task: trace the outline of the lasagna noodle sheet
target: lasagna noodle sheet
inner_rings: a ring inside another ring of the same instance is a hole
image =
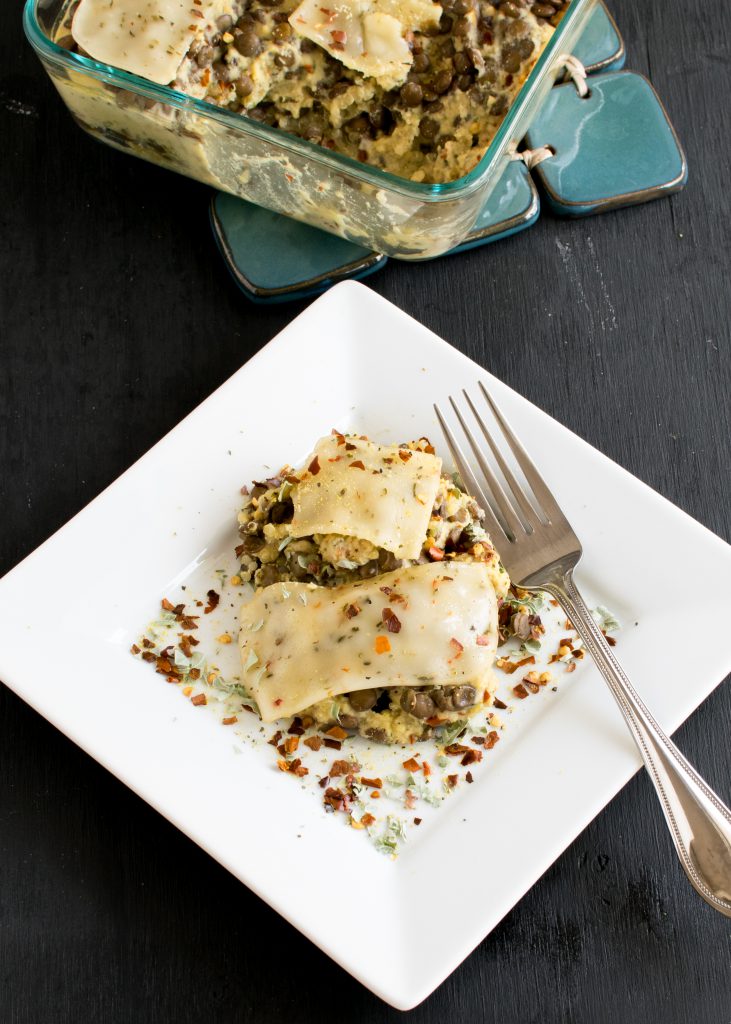
[[[296,537],[331,533],[363,538],[403,559],[417,559],[420,554],[440,481],[441,461],[437,456],[391,446],[382,446],[362,439],[332,435],[318,441],[309,467],[291,493],[295,511],[289,532]]]
[[[324,588],[302,583],[276,583],[258,592],[241,610],[239,640],[243,665],[242,681],[256,699],[264,722],[297,713],[326,697],[374,687],[471,684],[479,690],[491,689],[492,667],[497,645],[497,602],[485,565],[471,562],[424,563],[342,587]]]

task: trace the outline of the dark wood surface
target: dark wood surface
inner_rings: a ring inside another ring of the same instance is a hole
[[[251,307],[228,279],[208,229],[208,189],[105,148],[75,129],[21,33],[19,0],[0,7],[1,352],[0,437],[0,572],[7,570],[82,507],[284,326],[302,306]],[[678,7],[663,0],[614,0],[613,10],[628,43],[628,65],[651,76],[687,149],[691,183],[678,197],[575,223],[544,216],[533,230],[493,247],[425,265],[390,264],[370,286],[436,331],[727,540],[731,537],[729,203],[731,13],[725,0],[689,0]],[[0,688],[0,1019],[4,1022],[391,1021],[401,1016],[364,990],[226,872],[7,690]],[[455,974],[409,1019],[561,1024],[589,1021],[726,1024],[731,1020],[731,924],[704,905],[683,880],[648,779],[641,773],[580,837]],[[731,688],[721,686],[677,734],[681,747],[720,793],[731,798]],[[343,895],[348,928],[361,900],[377,911],[376,895],[346,872],[332,890]],[[712,592],[698,596],[708,607],[708,636],[675,638],[680,644],[729,643],[729,624],[715,621]],[[461,890],[441,887],[433,927],[445,927],[465,902]],[[681,550],[667,551],[691,580]]]

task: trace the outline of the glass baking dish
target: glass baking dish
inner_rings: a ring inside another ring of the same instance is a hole
[[[480,162],[468,175],[446,184],[422,184],[403,179],[227,110],[63,49],[51,40],[64,0],[27,0],[23,14],[26,34],[74,119],[83,129],[101,141],[255,203],[393,257],[414,260],[435,257],[463,241],[561,69],[597,0],[573,0],[508,112]]]

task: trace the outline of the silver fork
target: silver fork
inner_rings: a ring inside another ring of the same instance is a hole
[[[573,572],[582,555],[581,543],[539,473],[481,381],[479,387],[501,432],[533,494],[532,500],[517,480],[483,418],[466,390],[463,396],[505,482],[503,486],[454,397],[448,398],[478,466],[472,468],[439,408],[433,406],[464,485],[484,505],[487,527],[514,584],[527,591],[545,591],[558,600],[606,681],[637,744],[658,796],[680,861],[694,889],[715,909],[731,918],[731,812],[701,778],[659,726],[627,678],[574,583]]]

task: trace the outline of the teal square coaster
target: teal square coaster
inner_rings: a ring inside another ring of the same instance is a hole
[[[615,21],[602,0],[590,15],[580,37],[574,45],[572,53],[583,65],[587,73],[591,74],[601,71],[617,70],[623,67],[626,56],[625,46]]]
[[[250,299],[261,302],[288,301],[320,293],[336,281],[364,278],[384,265],[387,258],[368,249],[220,191],[213,198],[211,206],[211,221],[217,243],[231,274]]]
[[[573,82],[553,88],[526,135],[526,144],[531,150],[548,145],[555,155],[536,165],[534,172],[543,187],[550,207],[559,214],[577,216],[647,201],[681,189],[687,180],[686,160],[674,130],[654,89],[642,75],[628,71],[595,74],[588,79],[589,94],[581,99]]]

